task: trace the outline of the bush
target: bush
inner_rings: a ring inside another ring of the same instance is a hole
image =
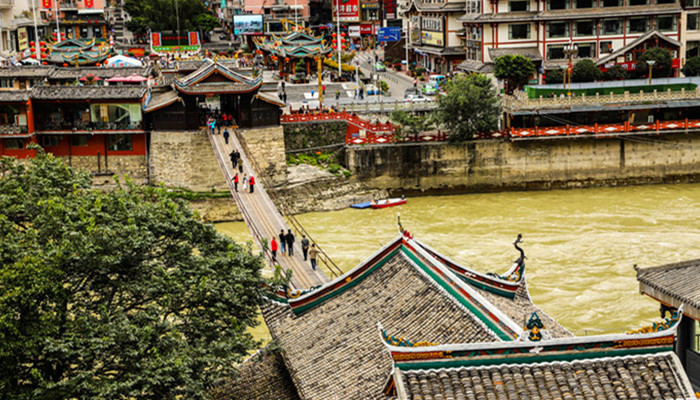
[[[553,69],[555,70],[550,70],[546,71],[545,78],[545,83],[548,84],[559,84],[563,83],[563,79],[564,75],[563,71],[560,69]]]
[[[572,79],[573,82],[593,82],[600,79],[602,77],[602,73],[600,70],[592,60],[585,59],[576,63],[573,68]]]
[[[505,86],[505,90],[507,94],[512,94],[514,90],[520,89],[526,84],[536,71],[534,64],[530,59],[519,55],[504,55],[506,56],[496,57],[494,65],[494,75],[496,78],[504,80]]]
[[[603,73],[602,78],[606,81],[623,80],[628,79],[629,74],[625,68],[620,65],[614,65]]]
[[[682,71],[685,76],[700,76],[700,56],[695,56],[687,59],[683,67],[682,66]]]
[[[421,75],[425,73],[426,69],[422,67],[418,67],[415,69],[415,73],[418,75]]]
[[[325,65],[337,71],[338,65],[336,61],[331,59],[326,58],[323,62],[324,64]],[[346,64],[342,64],[341,69],[342,71],[347,72],[355,72],[357,67]]]
[[[340,165],[336,164],[330,164],[328,167],[328,171],[334,174],[338,173],[342,168]]]
[[[382,81],[384,80],[380,81],[380,87],[381,91],[386,92],[388,92],[389,88],[389,86],[386,81]]]

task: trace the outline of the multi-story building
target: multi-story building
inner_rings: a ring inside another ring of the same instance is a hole
[[[439,73],[447,73],[455,71],[457,66],[465,59],[464,44],[460,34],[463,25],[458,19],[464,15],[465,0],[432,0],[428,1],[416,0],[411,0],[407,3],[400,3],[399,11],[408,22],[407,29],[409,33],[409,49],[414,53],[417,64],[432,72]]]
[[[256,14],[263,15],[263,21],[266,33],[283,33],[284,31],[282,20],[287,20],[292,21],[301,26],[308,26],[310,13],[309,0],[246,0],[244,3],[243,14]]]
[[[108,28],[108,23],[105,16],[105,0],[53,0],[47,3],[51,3],[51,8],[42,8],[41,13],[42,17],[47,23],[48,32],[55,32],[59,29],[62,38],[71,39],[91,39],[95,38],[97,42],[108,40],[111,33]],[[58,17],[58,26],[55,22]]]
[[[576,45],[576,59],[591,59],[598,62],[602,69],[616,63],[632,69],[636,62],[636,57],[648,48],[657,46],[666,47],[671,51],[674,61],[674,71],[678,73],[686,46],[684,29],[698,31],[696,37],[700,40],[700,10],[685,13],[677,0],[467,0],[466,13],[459,19],[464,25],[461,34],[466,51],[466,61],[459,67],[465,71],[480,72],[491,72],[495,58],[508,54],[521,54],[531,59],[538,65],[540,74],[547,70],[559,68],[569,62],[565,49],[568,44]],[[698,41],[693,41],[693,47],[696,54]]]
[[[0,0],[0,51],[6,53],[19,51],[23,51],[29,48],[29,43],[36,40],[35,35],[33,15],[31,11],[32,5],[30,0]],[[44,33],[45,23],[40,16],[37,20],[37,30],[40,38]],[[38,14],[41,7],[41,0],[34,0],[34,6]]]

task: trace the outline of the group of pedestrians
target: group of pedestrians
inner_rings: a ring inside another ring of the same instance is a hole
[[[240,178],[238,173],[236,173],[233,179],[234,189],[238,193],[238,184],[242,181],[243,190],[248,189],[250,193],[254,193],[254,189],[256,182],[254,176],[249,177],[245,174],[243,174],[243,179]]]
[[[294,247],[295,237],[290,228],[285,235],[284,229],[281,229],[278,238],[273,237],[271,241],[272,263],[277,262],[277,253],[280,249],[283,256],[286,252],[289,256],[294,256]],[[311,244],[308,238],[304,235],[302,235],[301,245],[304,258],[304,261],[310,260],[313,271],[316,269],[317,261],[317,257],[320,251],[316,248],[315,244]]]

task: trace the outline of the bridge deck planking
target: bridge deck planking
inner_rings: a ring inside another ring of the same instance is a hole
[[[289,227],[280,212],[270,198],[259,177],[252,167],[235,134],[232,134],[227,145],[222,135],[214,135],[208,134],[218,161],[233,197],[255,241],[262,250],[261,236],[269,241],[273,237],[277,238],[281,229],[287,231]],[[296,237],[294,244],[294,256],[277,254],[277,263],[285,270],[289,267],[293,272],[290,285],[295,288],[306,288],[321,285],[329,280],[319,265],[315,271],[311,268],[309,261],[304,261],[300,243],[301,237]],[[229,155],[234,148],[240,152],[244,171],[248,176],[253,175],[256,181],[254,194],[247,189],[243,191],[242,176],[240,173],[238,192],[234,190],[232,179],[235,174],[233,170]],[[272,271],[274,267],[268,251],[265,257]]]

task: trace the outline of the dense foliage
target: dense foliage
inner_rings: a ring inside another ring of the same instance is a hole
[[[572,79],[573,82],[593,82],[598,80],[602,78],[602,73],[596,64],[592,60],[584,59],[579,61],[573,66]]]
[[[535,67],[532,61],[525,57],[518,55],[508,55],[496,58],[495,65],[494,76],[505,81],[506,89],[506,94],[512,94],[515,89],[520,89],[528,82],[530,78],[535,72]]]
[[[176,2],[168,0],[126,0],[124,8],[129,14],[131,18],[126,24],[128,29],[134,33],[142,35],[147,33],[149,28],[154,32],[174,32],[177,28],[177,16],[180,15],[180,32],[193,31],[198,31],[204,34],[221,25],[217,18],[209,12],[201,0],[177,0],[177,13],[175,8]]]
[[[700,76],[700,56],[695,56],[687,59],[683,67],[682,66],[682,71],[685,76]]]
[[[616,64],[611,67],[603,73],[602,78],[606,81],[623,80],[628,79],[629,74],[627,70],[623,66]]]
[[[478,132],[490,132],[496,130],[498,126],[498,120],[502,109],[500,101],[497,95],[496,89],[489,78],[480,74],[470,74],[455,77],[447,82],[445,89],[447,94],[438,98],[438,106],[435,112],[435,119],[450,131],[450,142],[462,142],[472,139]]]
[[[644,77],[648,77],[649,71],[649,64],[645,61],[650,60],[654,60],[656,61],[652,68],[652,78],[670,77],[672,74],[672,59],[670,51],[667,48],[655,47],[646,50],[642,55],[637,58],[636,70],[639,75]]]
[[[563,83],[564,73],[561,69],[552,69],[554,70],[549,70],[546,72],[545,79],[545,83],[548,84],[559,84]]]
[[[161,188],[140,187],[128,182],[107,193],[91,190],[89,174],[73,170],[58,159],[39,151],[38,156],[26,164],[7,158],[3,159],[0,185],[0,325],[0,399],[204,399],[206,388],[219,377],[232,374],[235,365],[256,343],[246,329],[256,323],[256,303],[261,285],[259,257],[217,233],[212,226],[200,223],[182,200],[172,198]]]
[[[396,133],[400,137],[404,137],[408,135],[415,135],[432,129],[434,122],[432,114],[423,114],[423,115],[399,109],[396,109],[392,112],[391,117],[392,121],[400,125]]]

